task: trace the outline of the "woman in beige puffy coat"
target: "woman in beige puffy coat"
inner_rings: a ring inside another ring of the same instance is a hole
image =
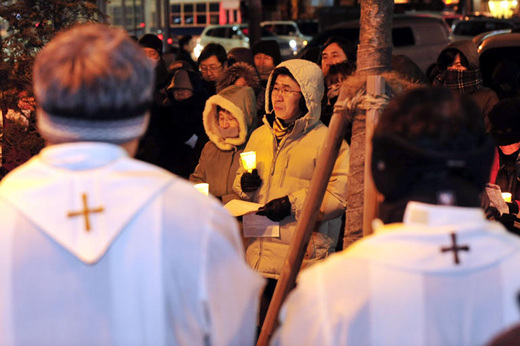
[[[225,204],[230,200],[238,197],[233,191],[233,181],[240,163],[240,154],[243,150],[256,121],[256,101],[253,89],[246,86],[236,86],[232,85],[222,90],[217,94],[208,99],[203,113],[203,124],[209,140],[203,148],[199,162],[194,172],[190,175],[189,180],[195,183],[209,183],[209,193],[218,198]]]
[[[256,151],[258,175],[244,172],[243,168],[238,169],[233,189],[242,199],[259,203],[264,205],[258,212],[280,223],[280,237],[249,238],[246,251],[246,259],[250,266],[269,278],[278,279],[303,206],[314,170],[328,131],[327,127],[319,120],[321,112],[321,102],[324,90],[323,76],[319,66],[306,60],[294,59],[282,63],[273,71],[268,81],[266,92],[266,114],[263,119],[264,124],[253,132],[244,151]],[[320,208],[319,218],[309,243],[302,267],[325,258],[334,251],[337,244],[341,226],[341,216],[345,210],[347,189],[347,178],[349,166],[349,146],[343,142],[329,182],[323,202]]]

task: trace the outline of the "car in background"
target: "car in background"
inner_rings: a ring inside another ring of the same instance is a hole
[[[393,20],[392,33],[393,55],[405,55],[414,61],[421,69],[424,73],[435,62],[440,52],[451,42],[450,29],[446,22],[441,16],[422,14],[395,14]],[[317,49],[322,50],[324,44],[329,37],[334,36],[340,36],[352,43],[352,46],[357,46],[359,39],[359,20],[351,20],[331,26],[323,30],[310,41],[307,46],[298,56],[303,56],[308,49]]]
[[[228,53],[232,48],[241,47],[250,48],[250,40],[248,36],[248,24],[228,24],[224,25],[208,25],[202,32],[196,47],[194,50],[197,57],[199,56],[203,48],[209,43],[216,43],[220,44],[225,48]],[[280,48],[281,55],[283,59],[289,59],[294,57],[294,50],[292,49],[288,40],[279,37],[273,33],[265,29],[261,29],[261,40],[267,40],[269,39],[277,41]]]
[[[476,36],[483,33],[492,31],[508,29],[512,29],[516,26],[510,21],[505,19],[499,19],[491,17],[464,17],[463,19],[454,21],[452,25],[452,32],[454,41],[467,39],[471,39]]]
[[[479,63],[484,85],[493,89],[498,92],[496,88],[501,86],[494,85],[493,80],[493,74],[497,66],[506,59],[516,64],[520,70],[520,32],[509,29],[490,32],[479,35],[473,38],[473,42],[477,45],[479,56]]]
[[[261,27],[288,41],[290,45],[293,50],[293,54],[296,55],[298,51],[305,47],[312,38],[311,36],[305,36],[300,30],[298,24],[294,21],[265,21],[260,23]]]

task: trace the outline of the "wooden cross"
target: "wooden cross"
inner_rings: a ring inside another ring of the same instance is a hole
[[[72,211],[68,212],[67,216],[69,217],[73,217],[83,215],[85,219],[85,227],[87,232],[89,232],[91,228],[90,227],[89,213],[99,213],[104,211],[104,207],[100,207],[91,209],[88,208],[87,197],[86,193],[83,193],[82,196],[83,206],[83,210],[77,211]]]
[[[465,245],[459,246],[457,244],[456,234],[455,233],[451,233],[452,246],[450,247],[441,247],[441,251],[442,253],[446,252],[451,251],[454,253],[454,261],[456,265],[460,264],[460,262],[458,254],[459,251],[468,251],[469,253],[470,249],[469,246]]]

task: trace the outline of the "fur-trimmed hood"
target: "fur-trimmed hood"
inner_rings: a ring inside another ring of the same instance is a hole
[[[231,85],[218,93],[207,100],[203,114],[203,122],[206,133],[210,140],[221,150],[230,151],[245,143],[248,138],[250,133],[253,129],[257,111],[255,95],[252,88],[245,86],[239,86]],[[229,111],[237,120],[239,124],[239,136],[236,138],[222,138],[218,126],[218,120],[217,105]]]
[[[251,65],[245,62],[236,62],[225,70],[223,77],[217,82],[217,93],[229,86],[234,84],[234,83],[238,78],[243,77],[246,81],[249,86],[256,92],[258,91],[261,86],[260,83],[260,79],[258,73],[255,68]]]
[[[321,103],[324,92],[324,84],[323,73],[318,65],[309,61],[301,59],[292,59],[281,63],[275,68],[283,67],[287,68],[293,76],[300,87],[304,99],[309,112],[295,122],[295,126],[299,127],[298,123],[304,123],[304,132],[313,126],[319,121],[321,114]],[[266,92],[265,96],[266,100],[265,105],[266,113],[269,114],[273,112],[273,108],[271,100],[271,85],[275,83],[272,80],[273,73],[271,73],[267,83]]]

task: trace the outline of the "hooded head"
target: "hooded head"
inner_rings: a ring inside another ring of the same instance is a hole
[[[221,150],[231,150],[245,143],[253,127],[256,116],[256,101],[253,89],[246,86],[239,86],[231,85],[208,99],[203,114],[203,122],[206,133],[211,141]],[[238,137],[224,139],[219,128],[218,113],[219,108],[227,110],[237,121],[239,126]]]
[[[483,82],[479,67],[479,59],[476,45],[470,40],[464,40],[452,43],[441,52],[437,60],[437,68],[439,72],[435,77],[433,81],[433,86],[443,86],[460,93],[472,94],[483,88]]]
[[[285,68],[296,82],[300,88],[302,96],[299,107],[302,111],[306,110],[300,119],[303,118],[305,119],[306,128],[315,124],[318,122],[321,114],[321,103],[324,92],[324,83],[322,71],[317,64],[306,60],[298,59],[292,59],[279,64],[273,71],[269,78],[266,89],[266,101],[265,105],[267,115],[274,112],[272,93],[274,86],[282,68]]]
[[[471,40],[460,40],[462,41],[457,41],[450,44],[444,49],[440,53],[437,60],[437,64],[442,72],[443,71],[446,70],[453,62],[457,54],[460,54],[462,65],[469,70],[474,70],[479,69],[479,57],[477,47],[475,43]]]
[[[190,98],[193,94],[193,90],[194,90],[193,86],[191,82],[187,71],[183,69],[178,69],[175,73],[171,83],[167,89],[172,92],[175,99],[179,101]]]

